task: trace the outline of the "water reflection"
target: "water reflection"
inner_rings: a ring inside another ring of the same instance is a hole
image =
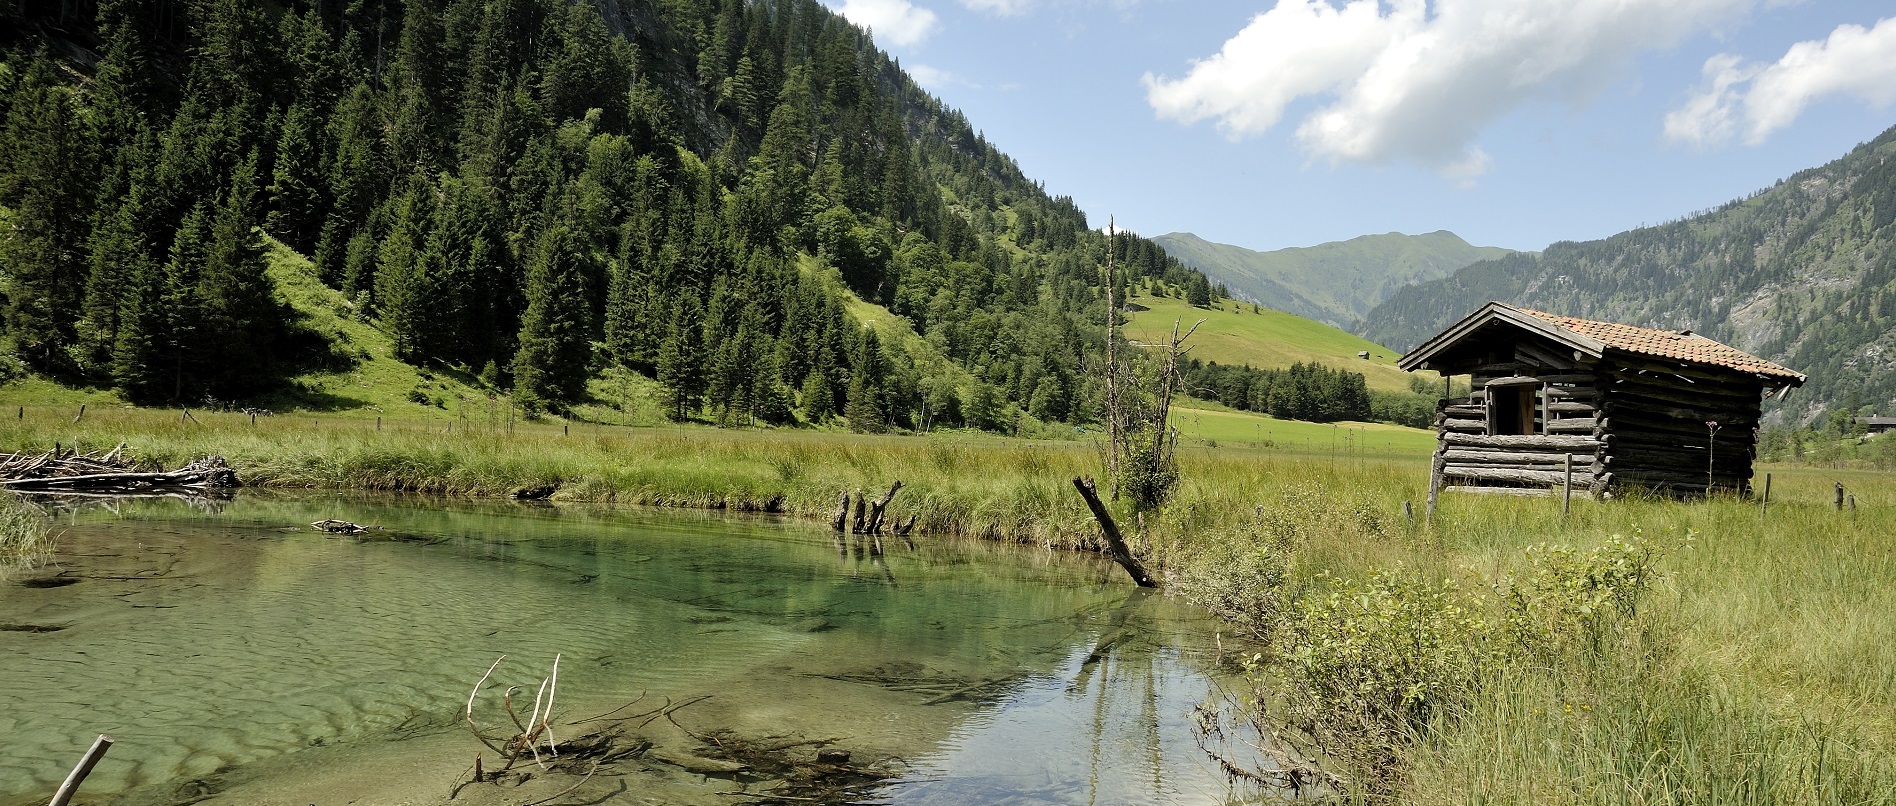
[[[60,571],[82,581],[52,589],[0,584],[0,621],[65,624],[58,632],[0,634],[0,803],[43,801],[94,733],[111,732],[120,740],[84,790],[97,802],[168,803],[440,802],[479,746],[457,724],[470,685],[501,652],[526,660],[518,674],[563,652],[560,695],[571,716],[604,712],[642,693],[677,702],[710,696],[647,730],[653,758],[626,761],[574,793],[604,802],[733,802],[732,793],[769,789],[771,781],[695,773],[657,759],[664,753],[691,755],[693,738],[713,734],[821,738],[866,758],[901,758],[909,770],[878,793],[876,802],[1220,803],[1232,797],[1222,778],[1192,746],[1187,713],[1207,693],[1200,616],[1127,586],[1108,562],[992,543],[886,539],[883,547],[791,522],[689,513],[402,502],[367,498],[277,498],[246,495],[210,512],[172,501],[78,510],[60,543]],[[319,535],[304,525],[327,516],[386,527],[366,540]]]

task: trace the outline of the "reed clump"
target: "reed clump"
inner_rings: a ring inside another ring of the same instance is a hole
[[[47,561],[53,554],[55,542],[49,520],[44,512],[9,493],[0,493],[0,581],[30,570]]]

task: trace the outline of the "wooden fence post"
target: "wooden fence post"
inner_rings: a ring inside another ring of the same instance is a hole
[[[83,418],[87,405],[82,403],[73,422],[75,424],[79,423]]]
[[[1562,510],[1563,518],[1570,514],[1571,503],[1573,454],[1568,453],[1563,455]]]
[[[1835,511],[1841,512],[1844,504],[1845,494],[1845,486],[1840,482],[1835,483],[1833,505]]]
[[[1768,510],[1772,483],[1772,474],[1767,473],[1765,479],[1763,494],[1761,498],[1761,514]]]

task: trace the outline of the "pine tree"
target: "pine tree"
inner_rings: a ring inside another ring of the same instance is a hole
[[[591,314],[573,232],[563,221],[549,228],[540,238],[528,267],[526,310],[519,335],[519,348],[512,365],[516,398],[531,409],[541,407],[561,411],[584,398],[586,379],[590,376],[591,340]]]
[[[424,265],[424,255],[434,214],[435,188],[425,174],[417,170],[406,180],[401,196],[392,202],[392,220],[389,232],[380,244],[374,283],[375,308],[385,328],[391,335],[396,357],[418,364],[426,355],[421,348],[426,339],[424,332],[439,300],[431,293]]]
[[[85,260],[94,166],[90,125],[78,112],[68,90],[55,84],[46,59],[36,59],[14,94],[0,142],[0,203],[13,208],[4,230],[0,230],[0,266],[6,267],[0,321],[16,352],[31,365],[46,370],[70,369],[64,349],[75,342],[74,328],[89,271]]]
[[[209,368],[205,382],[220,395],[232,395],[261,386],[273,355],[273,344],[282,324],[257,229],[260,222],[257,173],[258,158],[254,153],[233,175],[230,188],[211,221],[210,234],[198,282],[202,338],[201,347]]]
[[[320,126],[316,112],[306,103],[299,101],[292,105],[284,116],[277,142],[274,178],[269,189],[271,211],[268,215],[268,227],[271,232],[295,249],[307,253],[316,246],[328,208],[328,184],[323,177]]]
[[[852,361],[845,414],[853,431],[879,433],[887,428],[887,412],[885,384],[887,368],[874,329],[865,329]]]
[[[701,338],[702,329],[695,302],[688,299],[674,306],[669,331],[657,354],[657,378],[664,390],[661,401],[669,417],[675,421],[683,421],[696,411],[703,398],[705,383],[705,368]]]

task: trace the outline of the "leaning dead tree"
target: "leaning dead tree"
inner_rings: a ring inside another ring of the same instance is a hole
[[[1097,494],[1097,490],[1091,478],[1075,477],[1072,482],[1088,505],[1100,527],[1114,559],[1129,575],[1138,586],[1148,588],[1157,587],[1157,583],[1132,552],[1120,533],[1115,520]]]
[[[126,455],[124,442],[108,452],[68,453],[60,446],[43,453],[0,454],[0,488],[21,492],[92,493],[133,493],[232,488],[240,486],[236,474],[221,456],[212,455],[192,462],[174,471],[140,471],[136,462]]]

